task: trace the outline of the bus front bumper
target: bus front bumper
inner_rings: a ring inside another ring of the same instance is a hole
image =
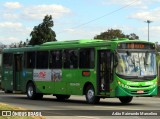
[[[133,96],[142,97],[147,96],[145,97],[149,96],[147,97],[152,96],[156,96],[158,93],[158,87],[156,86],[152,88],[138,89],[139,88],[131,89],[127,89],[120,86],[119,85],[116,89],[116,97],[127,96]]]

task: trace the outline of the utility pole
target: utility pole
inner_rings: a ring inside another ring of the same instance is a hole
[[[153,21],[148,20],[144,22],[148,23],[148,43],[149,41],[149,24]]]

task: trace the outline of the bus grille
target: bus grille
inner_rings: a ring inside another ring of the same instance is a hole
[[[131,91],[131,94],[141,95],[142,94],[148,94],[150,92],[147,90],[142,93],[137,93],[137,91]]]
[[[150,86],[131,86],[129,87],[136,88],[145,88]]]

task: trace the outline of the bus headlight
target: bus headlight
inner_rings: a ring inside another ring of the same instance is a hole
[[[122,83],[118,80],[119,81],[117,81],[120,86],[124,88],[129,88],[129,86]]]

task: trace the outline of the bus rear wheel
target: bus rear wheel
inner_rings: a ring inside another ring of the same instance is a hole
[[[95,104],[99,102],[100,101],[100,97],[95,96],[95,91],[92,85],[89,85],[86,89],[86,95],[85,93],[86,101],[90,104]]]
[[[32,83],[28,83],[27,88],[27,96],[28,98],[33,100],[38,99],[42,99],[43,98],[43,94],[41,93],[36,93],[35,85]]]
[[[130,103],[132,101],[133,97],[131,96],[127,96],[123,97],[119,97],[119,100],[122,102],[120,103],[126,104]]]

